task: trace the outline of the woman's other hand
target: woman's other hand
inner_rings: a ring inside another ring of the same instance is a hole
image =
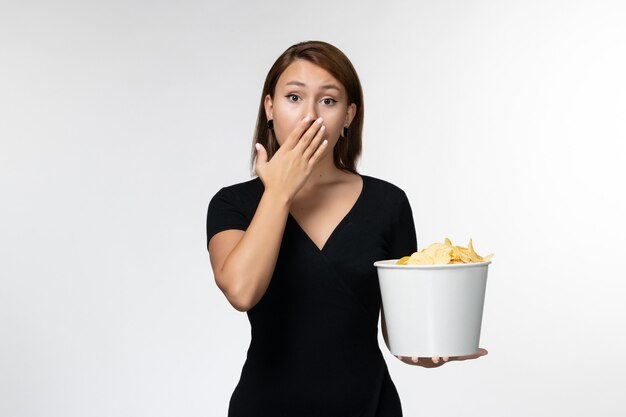
[[[324,151],[327,147],[327,141],[323,140],[325,128],[321,117],[311,123],[311,117],[307,116],[301,120],[269,162],[267,158],[267,151],[263,146],[257,143],[257,156],[255,166],[256,173],[262,181],[267,191],[286,197],[290,202],[306,181],[316,163],[322,158]]]
[[[412,365],[421,366],[425,368],[436,368],[441,366],[448,362],[457,361],[462,361],[466,360],[475,359],[488,354],[487,349],[479,348],[478,352],[472,355],[459,356],[453,357],[442,357],[436,356],[431,358],[427,357],[415,357],[401,356],[395,355],[398,359],[407,364]]]

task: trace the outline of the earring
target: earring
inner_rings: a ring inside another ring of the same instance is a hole
[[[342,131],[341,136],[342,137],[344,138],[348,136],[348,129],[347,127],[343,127]]]
[[[267,122],[267,125],[268,129],[273,130],[274,128],[273,123],[273,119],[269,119]]]

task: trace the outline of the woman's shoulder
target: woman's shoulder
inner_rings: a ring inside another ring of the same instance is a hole
[[[397,224],[408,225],[413,224],[411,204],[407,195],[403,189],[399,186],[386,179],[363,175],[364,185],[368,185],[364,204],[367,208],[368,215],[372,225],[377,224],[381,225],[386,230],[392,230]]]
[[[255,177],[249,180],[224,186],[217,191],[213,197],[213,200],[217,199],[236,200],[240,202],[245,202],[258,203],[264,191],[264,186],[259,177]]]
[[[405,191],[401,188],[388,180],[367,175],[360,174],[364,181],[367,181],[367,185],[372,192],[371,194],[385,202],[393,202],[407,198]]]
[[[251,179],[246,181],[236,183],[229,185],[223,186],[221,190],[224,190],[232,192],[254,192],[259,190],[263,191],[263,184],[259,177],[255,177]]]
[[[255,178],[254,179],[222,187],[215,194],[211,199],[208,206],[206,227],[207,233],[207,242],[218,232],[231,229],[246,230],[252,219],[261,197],[263,190],[261,179]]]

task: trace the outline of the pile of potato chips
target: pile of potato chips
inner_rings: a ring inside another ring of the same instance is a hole
[[[489,261],[495,254],[482,257],[475,252],[470,238],[467,248],[459,246],[453,246],[449,239],[446,237],[444,243],[433,243],[426,248],[414,253],[410,256],[406,256],[398,260],[395,264],[402,265],[423,265],[446,264],[473,263]]]

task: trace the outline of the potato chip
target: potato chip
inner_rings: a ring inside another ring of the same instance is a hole
[[[454,246],[450,240],[446,237],[443,243],[433,243],[424,249],[409,256],[402,257],[396,264],[403,265],[418,265],[449,264],[472,263],[485,262],[491,260],[494,254],[482,257],[476,253],[473,247],[472,239],[469,240],[468,247]]]
[[[406,265],[432,264],[434,263],[434,259],[428,253],[424,252],[416,252],[407,260]]]

